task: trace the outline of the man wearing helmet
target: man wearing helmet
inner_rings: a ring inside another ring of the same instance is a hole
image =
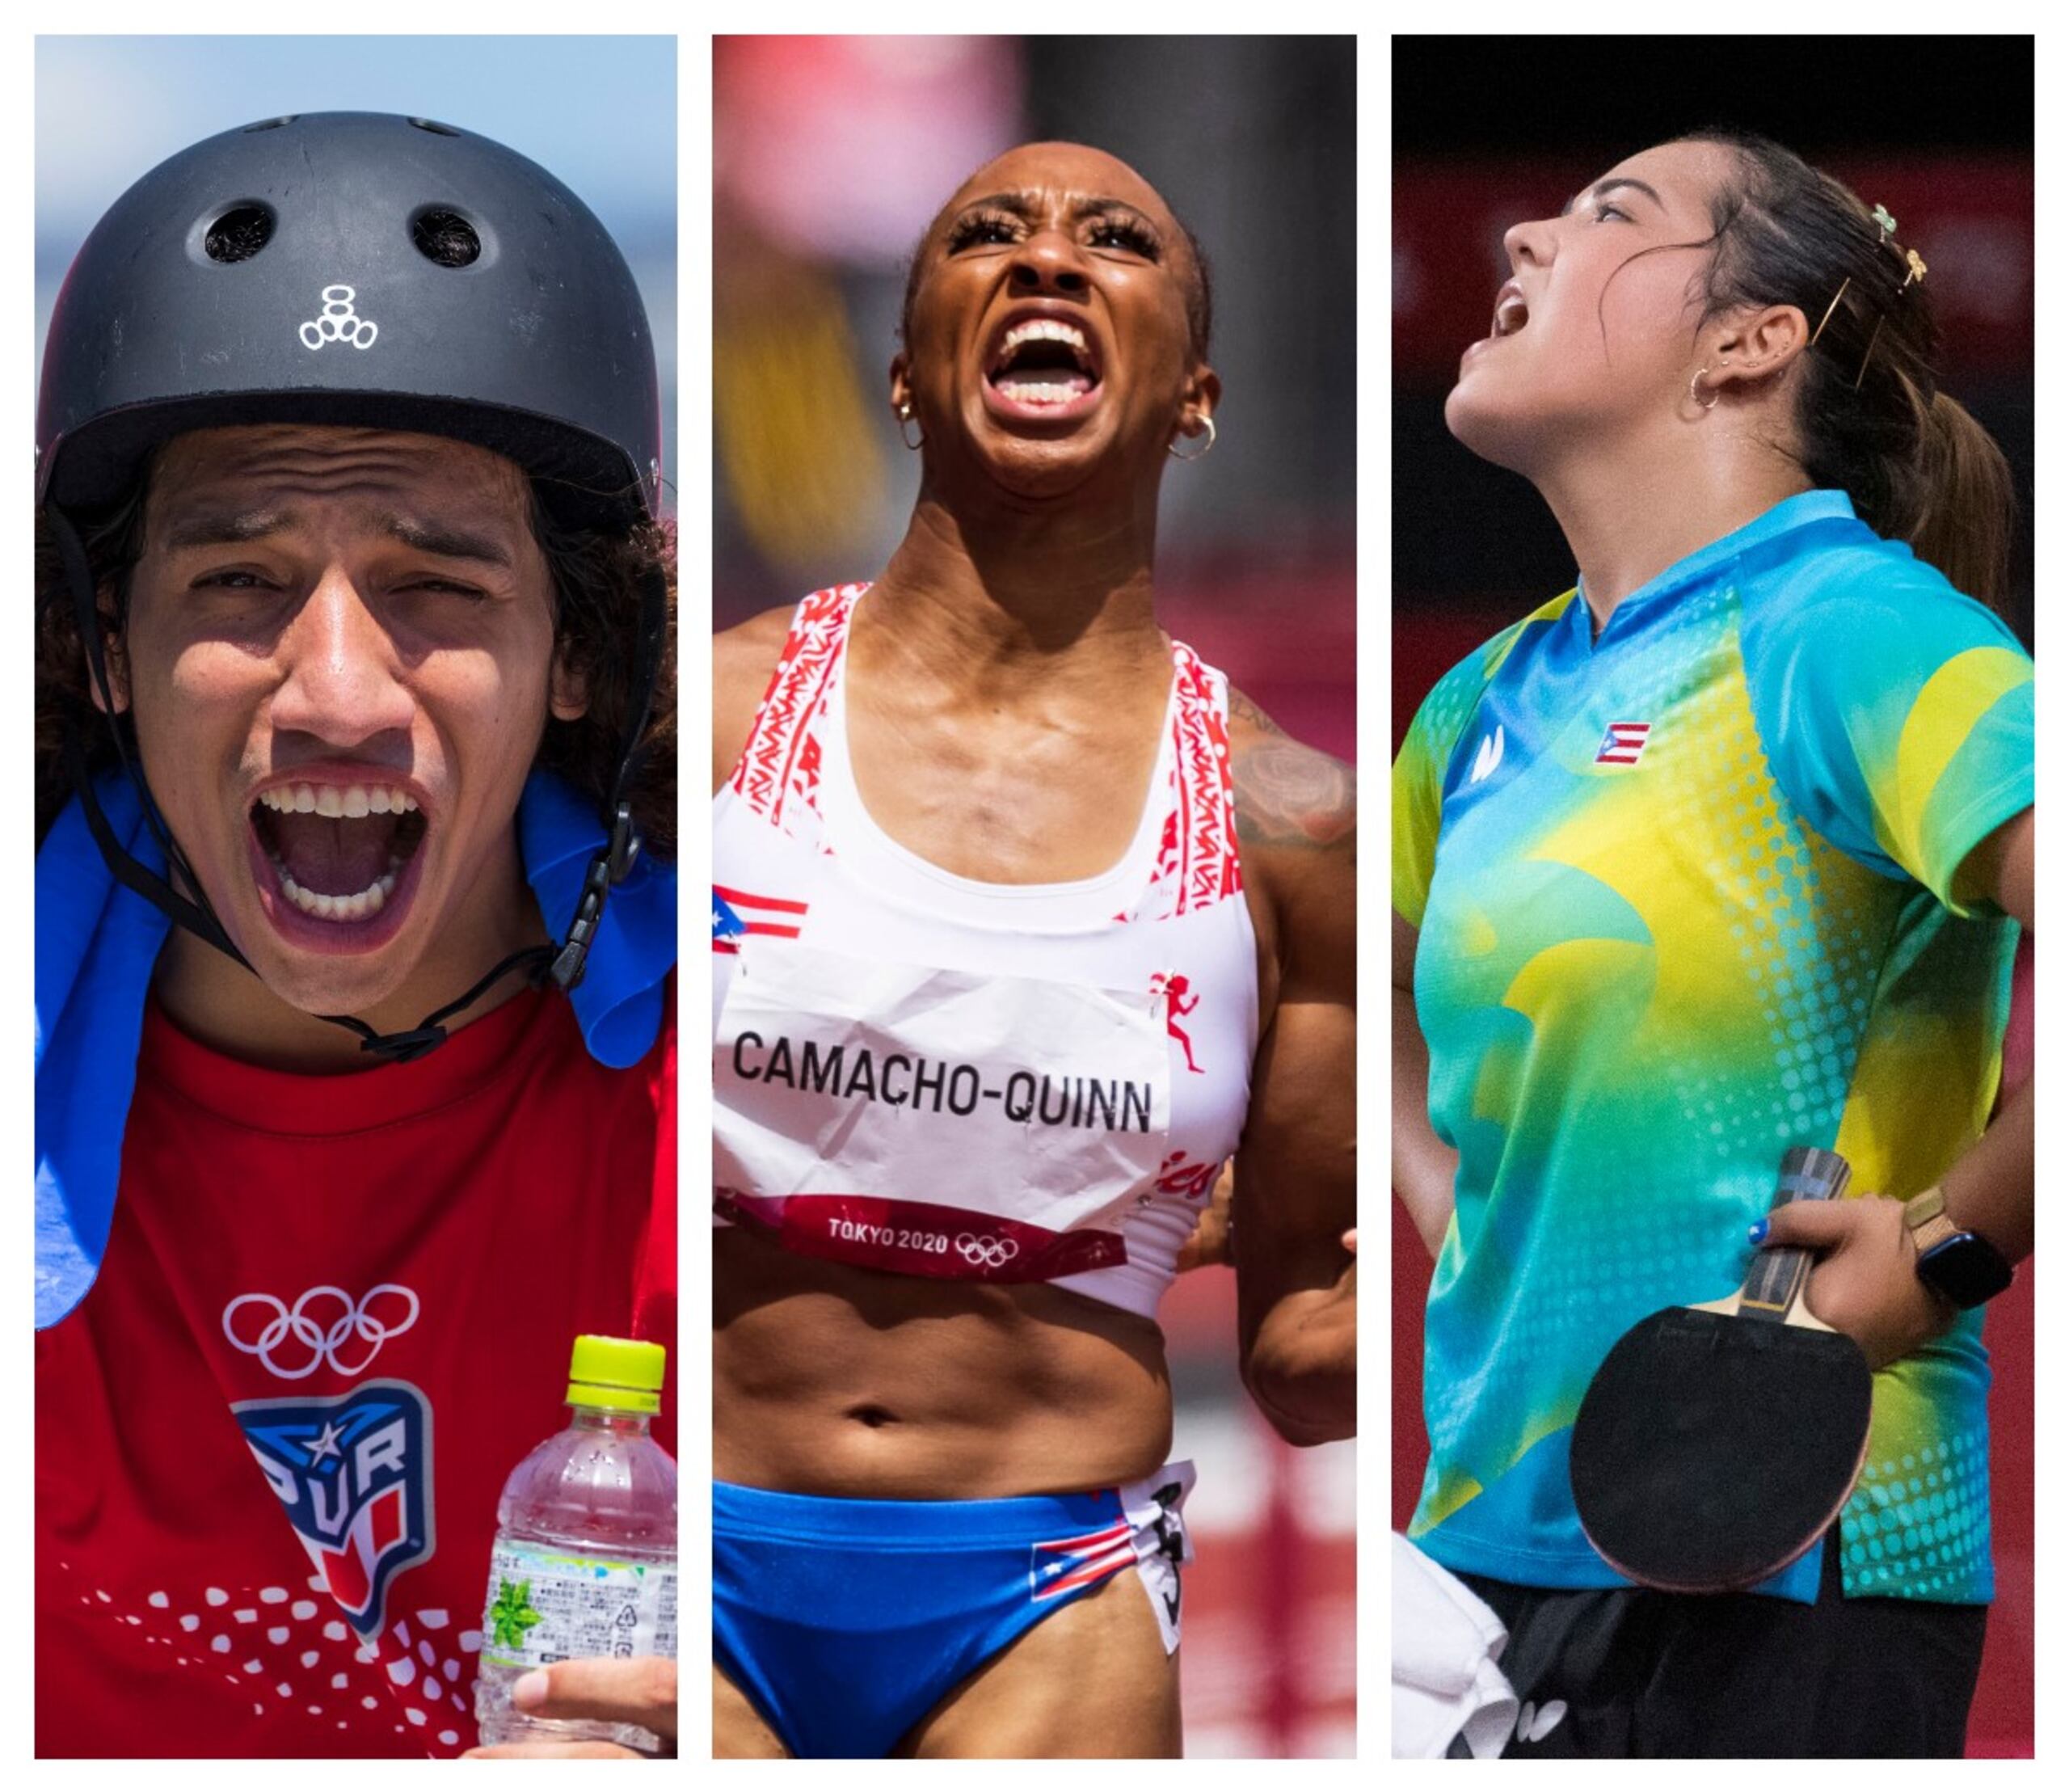
[[[501,1478],[550,1430],[570,1339],[584,1330],[674,1340],[672,544],[658,518],[659,402],[647,322],[624,260],[586,206],[545,171],[486,139],[423,120],[334,113],[265,121],[182,151],[118,200],[78,253],[52,320],[38,413],[37,1752],[48,1756],[452,1756],[472,1743],[474,1658]],[[538,1714],[638,1724],[672,1747],[674,1664],[651,1657],[557,1664]],[[615,1744],[548,1743],[525,1752],[628,1753]]]

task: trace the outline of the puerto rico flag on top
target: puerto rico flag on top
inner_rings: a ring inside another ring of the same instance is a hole
[[[714,884],[712,896],[712,944],[714,953],[737,953],[740,938],[751,935],[798,938],[809,907],[807,903],[756,895],[731,888]]]
[[[1650,723],[1644,722],[1616,722],[1610,724],[1595,756],[1595,764],[1633,765],[1637,764],[1649,736]]]

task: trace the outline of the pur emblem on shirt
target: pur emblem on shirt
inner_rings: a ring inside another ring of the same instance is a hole
[[[330,1398],[293,1398],[237,1402],[231,1408],[249,1445],[314,1566],[354,1630],[364,1639],[381,1631],[386,1590],[398,1574],[433,1554],[430,1406],[423,1393],[408,1382],[381,1380]]]
[[[1651,724],[1643,722],[1616,722],[1610,724],[1595,756],[1595,763],[1600,765],[1632,765],[1637,764],[1647,742]]]
[[[1498,724],[1491,736],[1483,736],[1469,780],[1469,784],[1477,784],[1490,776],[1502,761],[1505,748],[1505,732],[1502,726]]]

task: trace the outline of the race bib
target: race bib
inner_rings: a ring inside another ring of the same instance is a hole
[[[1126,1261],[1119,1221],[1154,1186],[1169,1128],[1169,1077],[1160,997],[1031,978],[983,975],[857,959],[779,940],[746,941],[719,1019],[714,1053],[714,1179],[719,1210],[731,1219],[775,1232],[798,1252],[921,1275],[1005,1281],[1043,1280]]]

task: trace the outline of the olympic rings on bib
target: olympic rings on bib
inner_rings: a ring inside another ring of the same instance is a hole
[[[301,1380],[327,1364],[338,1374],[355,1377],[370,1366],[382,1343],[411,1329],[419,1316],[420,1303],[415,1292],[398,1284],[378,1284],[356,1303],[343,1288],[326,1285],[306,1290],[291,1307],[268,1293],[245,1294],[234,1299],[223,1309],[222,1325],[225,1338],[238,1351],[257,1356],[270,1372],[282,1379]],[[235,1316],[247,1304],[272,1310],[254,1339],[240,1337]],[[283,1367],[272,1353],[290,1339],[312,1354],[301,1367]],[[390,1324],[374,1314],[374,1305],[383,1295],[398,1297],[407,1304],[406,1313]],[[337,1303],[343,1311],[326,1327],[306,1310],[325,1298]],[[369,1346],[363,1360],[349,1365],[338,1353],[356,1337]]]
[[[1019,1254],[1018,1241],[994,1235],[982,1237],[966,1233],[955,1240],[955,1248],[971,1266],[997,1270]]]

